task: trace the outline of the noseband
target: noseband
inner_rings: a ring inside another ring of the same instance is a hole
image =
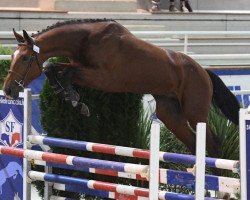
[[[21,43],[17,44],[20,46],[26,46],[32,49],[33,53],[29,56],[29,62],[26,69],[25,74],[23,75],[20,73],[13,70],[9,70],[8,73],[11,73],[16,75],[21,79],[18,81],[19,80],[15,80],[15,81],[19,87],[20,87],[24,88],[24,84],[28,74],[30,72],[33,61],[35,60],[38,66],[41,73],[42,73],[42,68],[39,63],[37,55],[39,52],[39,47],[35,46],[36,45],[32,46],[31,46],[27,44]]]

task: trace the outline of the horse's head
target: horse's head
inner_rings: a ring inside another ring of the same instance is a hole
[[[8,73],[6,80],[5,80],[3,89],[6,97],[11,98],[17,98],[20,91],[32,81],[40,75],[42,71],[42,63],[38,56],[39,52],[39,48],[35,43],[34,39],[29,36],[26,31],[23,31],[23,36],[22,36],[13,30],[15,37],[18,42],[18,45],[15,52],[12,55],[12,59],[9,72]]]

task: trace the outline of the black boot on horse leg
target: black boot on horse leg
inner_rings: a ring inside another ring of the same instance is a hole
[[[68,68],[64,67],[65,65],[69,66],[65,63],[48,63],[43,71],[48,79],[50,85],[54,91],[54,93],[62,99],[65,99],[66,101],[70,101],[73,107],[80,106],[81,106],[81,113],[85,116],[90,116],[90,113],[88,108],[87,105],[82,102],[79,102],[80,98],[79,99],[79,94],[73,89],[72,84],[72,76],[74,75],[75,69],[71,68]],[[58,78],[60,70],[62,72],[60,78],[64,81],[62,82],[58,81]]]
[[[57,79],[56,74],[57,76],[57,71],[55,69],[55,64],[51,63],[48,63],[44,69],[44,73],[46,76],[49,82],[49,84],[53,90],[55,94],[62,98],[63,98],[63,93],[64,89],[61,85]]]
[[[81,102],[79,102],[80,98],[79,94],[76,91],[73,87],[72,82],[72,77],[73,77],[76,72],[77,74],[77,69],[70,68],[66,68],[62,71],[61,78],[64,81],[61,83],[64,90],[65,101],[70,101],[73,107],[81,106],[81,114],[83,114],[85,116],[90,116],[90,112],[87,105],[85,103]]]
[[[60,79],[67,80],[63,82],[58,81],[59,73],[60,70],[57,68],[61,66],[62,65],[54,63],[50,63],[46,65],[44,72],[46,76],[48,79],[50,85],[54,91],[54,93],[67,101],[71,101],[73,107],[76,107],[80,98],[79,99],[79,95],[72,87],[71,80],[72,82],[72,76],[73,70],[67,68],[62,71]]]
[[[62,80],[61,84],[64,89],[64,98],[66,102],[71,102],[72,106],[75,107],[78,105],[80,98],[79,94],[76,91],[73,87],[72,82],[72,76],[74,75],[75,71],[74,69],[66,68],[65,68],[60,75]]]

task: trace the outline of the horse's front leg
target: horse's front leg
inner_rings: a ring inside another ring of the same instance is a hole
[[[86,116],[89,116],[90,114],[89,110],[86,104],[82,102],[79,102],[80,98],[79,95],[73,87],[72,83],[72,79],[75,74],[76,72],[77,74],[77,67],[79,66],[69,63],[49,63],[45,68],[44,72],[48,79],[49,83],[54,91],[56,95],[60,96],[62,98],[66,101],[71,103],[73,107],[78,107],[76,106],[81,105],[81,113]],[[59,73],[60,71],[60,77],[61,81],[58,81],[57,77]]]
[[[56,95],[63,97],[63,93],[64,89],[61,85],[57,78],[58,71],[63,70],[58,68],[60,67],[58,66],[61,66],[54,63],[49,63],[45,66],[44,71],[44,73],[46,76],[49,82],[49,84],[53,90]]]

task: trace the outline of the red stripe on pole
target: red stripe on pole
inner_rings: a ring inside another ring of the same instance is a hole
[[[68,156],[66,155],[57,154],[53,153],[49,153],[45,152],[44,154],[43,152],[42,159],[42,160],[51,162],[55,163],[59,163],[66,164],[66,160]]]
[[[92,151],[95,152],[110,154],[114,154],[115,156],[115,146],[105,145],[98,144],[94,144],[92,147]]]
[[[149,159],[150,155],[150,152],[146,150],[134,150],[133,152],[133,156],[139,158],[145,159]]]
[[[98,174],[107,175],[111,176],[115,176],[118,177],[118,172],[117,171],[109,170],[95,169],[95,173]]]
[[[111,183],[107,183],[99,181],[95,181],[93,185],[94,189],[101,190],[109,191],[114,192],[116,192],[116,186],[118,185]]]
[[[1,154],[10,155],[18,157],[22,157],[23,159],[24,155],[24,151],[26,150],[20,149],[19,149],[11,147],[1,147]]]
[[[136,179],[139,180],[146,181],[148,180],[144,177],[141,177],[141,175],[137,174],[136,175]]]
[[[140,189],[135,189],[134,194],[137,196],[149,197],[149,190],[144,189],[146,190]]]

